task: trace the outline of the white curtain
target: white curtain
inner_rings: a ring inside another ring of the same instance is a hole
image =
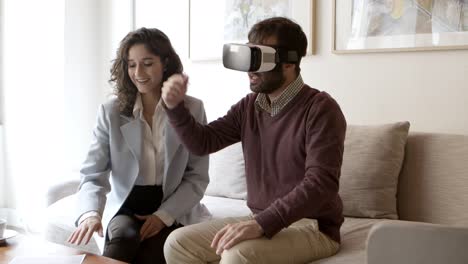
[[[5,174],[0,173],[0,217],[7,217],[10,225],[39,232],[47,218],[44,214],[46,193],[49,186],[77,176],[77,172],[89,145],[98,105],[104,101],[111,92],[108,84],[110,64],[119,41],[132,27],[132,1],[92,0],[3,0],[2,60],[3,94],[4,134]]]
[[[5,178],[6,180],[5,173],[5,168],[4,149],[5,151],[4,143],[4,139],[3,126],[1,121],[0,124],[0,208],[4,208],[6,204],[6,198],[5,191],[6,193]],[[0,210],[0,217],[2,216]]]
[[[64,115],[63,86],[64,74],[63,61],[64,3],[60,1],[45,1],[5,0],[3,5],[4,21],[3,55],[4,99],[4,120],[6,159],[5,200],[6,208],[15,209],[20,217],[16,219],[21,223],[27,222],[40,212],[45,197],[42,193],[50,182],[62,175],[64,170],[63,163],[59,161],[63,155]]]

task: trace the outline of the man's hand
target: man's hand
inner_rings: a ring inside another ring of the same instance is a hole
[[[216,254],[221,255],[224,249],[229,249],[234,246],[240,242],[247,240],[255,239],[261,237],[264,232],[260,225],[254,220],[245,221],[233,224],[229,224],[217,232],[211,244],[211,248],[216,248]]]
[[[142,241],[155,235],[159,233],[166,226],[164,223],[158,216],[154,215],[147,215],[143,216],[139,215],[134,216],[140,220],[141,220],[145,221],[143,225],[140,230],[140,234],[141,240]]]
[[[162,98],[167,107],[167,108],[171,109],[175,108],[178,104],[184,100],[187,90],[188,76],[181,74],[174,74],[167,79],[163,84],[162,89]]]
[[[77,228],[68,239],[68,243],[79,245],[84,241],[84,245],[88,244],[94,232],[98,232],[99,236],[103,237],[103,229],[100,218],[99,220],[99,217],[91,216],[82,221]]]

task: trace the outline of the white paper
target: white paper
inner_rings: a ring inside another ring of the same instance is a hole
[[[83,261],[85,257],[84,253],[83,255],[61,256],[40,256],[36,257],[32,256],[19,256],[14,258],[9,264],[81,264]]]

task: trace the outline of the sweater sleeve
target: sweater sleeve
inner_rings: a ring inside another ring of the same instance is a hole
[[[197,122],[186,107],[184,101],[172,109],[165,108],[170,122],[184,145],[195,155],[204,155],[212,153],[232,144],[240,141],[241,137],[241,125],[243,117],[243,109],[244,99],[232,106],[225,116],[213,121],[206,125]]]
[[[346,121],[337,103],[327,94],[323,93],[313,104],[308,113],[307,118],[305,149],[306,150],[305,167],[305,174],[303,179],[299,184],[283,197],[277,199],[268,207],[256,215],[255,219],[264,230],[266,237],[271,238],[282,229],[303,218],[309,217],[319,218],[327,213],[326,206],[338,197],[339,181],[344,148],[344,142],[346,127]]]

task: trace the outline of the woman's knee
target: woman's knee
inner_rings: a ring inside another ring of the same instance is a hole
[[[121,226],[122,227],[112,229],[112,233],[108,228],[108,239],[106,240],[103,254],[104,256],[119,260],[126,262],[131,262],[134,258],[140,245],[140,239],[139,230],[135,230],[134,228],[128,228]]]
[[[128,228],[122,227],[112,232],[112,235],[109,236],[109,240],[112,241],[117,241],[115,240],[124,241],[140,241],[140,235],[138,230],[135,230],[131,228]]]
[[[140,228],[136,221],[130,217],[125,215],[119,215],[114,217],[109,224],[108,229],[108,235],[109,241],[140,241]]]

